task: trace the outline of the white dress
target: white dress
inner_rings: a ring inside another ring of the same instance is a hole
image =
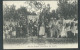
[[[63,37],[67,36],[66,30],[64,29],[64,25],[61,32],[61,37]]]
[[[44,35],[45,33],[45,27],[43,26],[41,26],[39,31],[39,35]]]
[[[74,37],[76,33],[77,34],[78,33],[77,26],[75,26],[70,30],[74,33]]]
[[[12,34],[12,36],[16,36],[16,31],[13,31]]]

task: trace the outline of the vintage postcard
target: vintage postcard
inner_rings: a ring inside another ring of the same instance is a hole
[[[21,0],[16,1],[12,1],[8,0],[10,1],[3,1],[3,49],[53,49],[68,48],[78,48],[78,0],[27,0],[21,1]]]

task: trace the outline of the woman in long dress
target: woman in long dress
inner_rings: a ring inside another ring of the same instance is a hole
[[[43,37],[41,36],[45,35],[45,30],[44,23],[42,23],[41,27],[40,25],[39,36]]]

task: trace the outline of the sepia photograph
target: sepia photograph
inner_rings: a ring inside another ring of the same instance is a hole
[[[3,1],[3,49],[54,49],[69,48],[78,48],[78,0],[29,0],[21,1],[21,0],[16,1],[12,1],[8,0],[10,1]]]

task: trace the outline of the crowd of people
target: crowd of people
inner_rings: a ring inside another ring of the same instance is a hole
[[[74,37],[78,37],[78,25],[77,21],[71,20],[60,19],[58,20],[55,18],[51,18],[49,23],[47,24],[49,25],[45,25],[43,21],[42,23],[39,27],[38,23],[35,22],[37,21],[33,22],[31,19],[30,21],[27,25],[29,26],[23,25],[20,26],[19,24],[14,26],[13,25],[13,24],[6,25],[6,23],[3,27],[3,37],[6,38],[11,38],[24,37],[32,36],[43,37],[47,37],[60,38],[62,37],[69,38],[73,37],[72,38]]]

